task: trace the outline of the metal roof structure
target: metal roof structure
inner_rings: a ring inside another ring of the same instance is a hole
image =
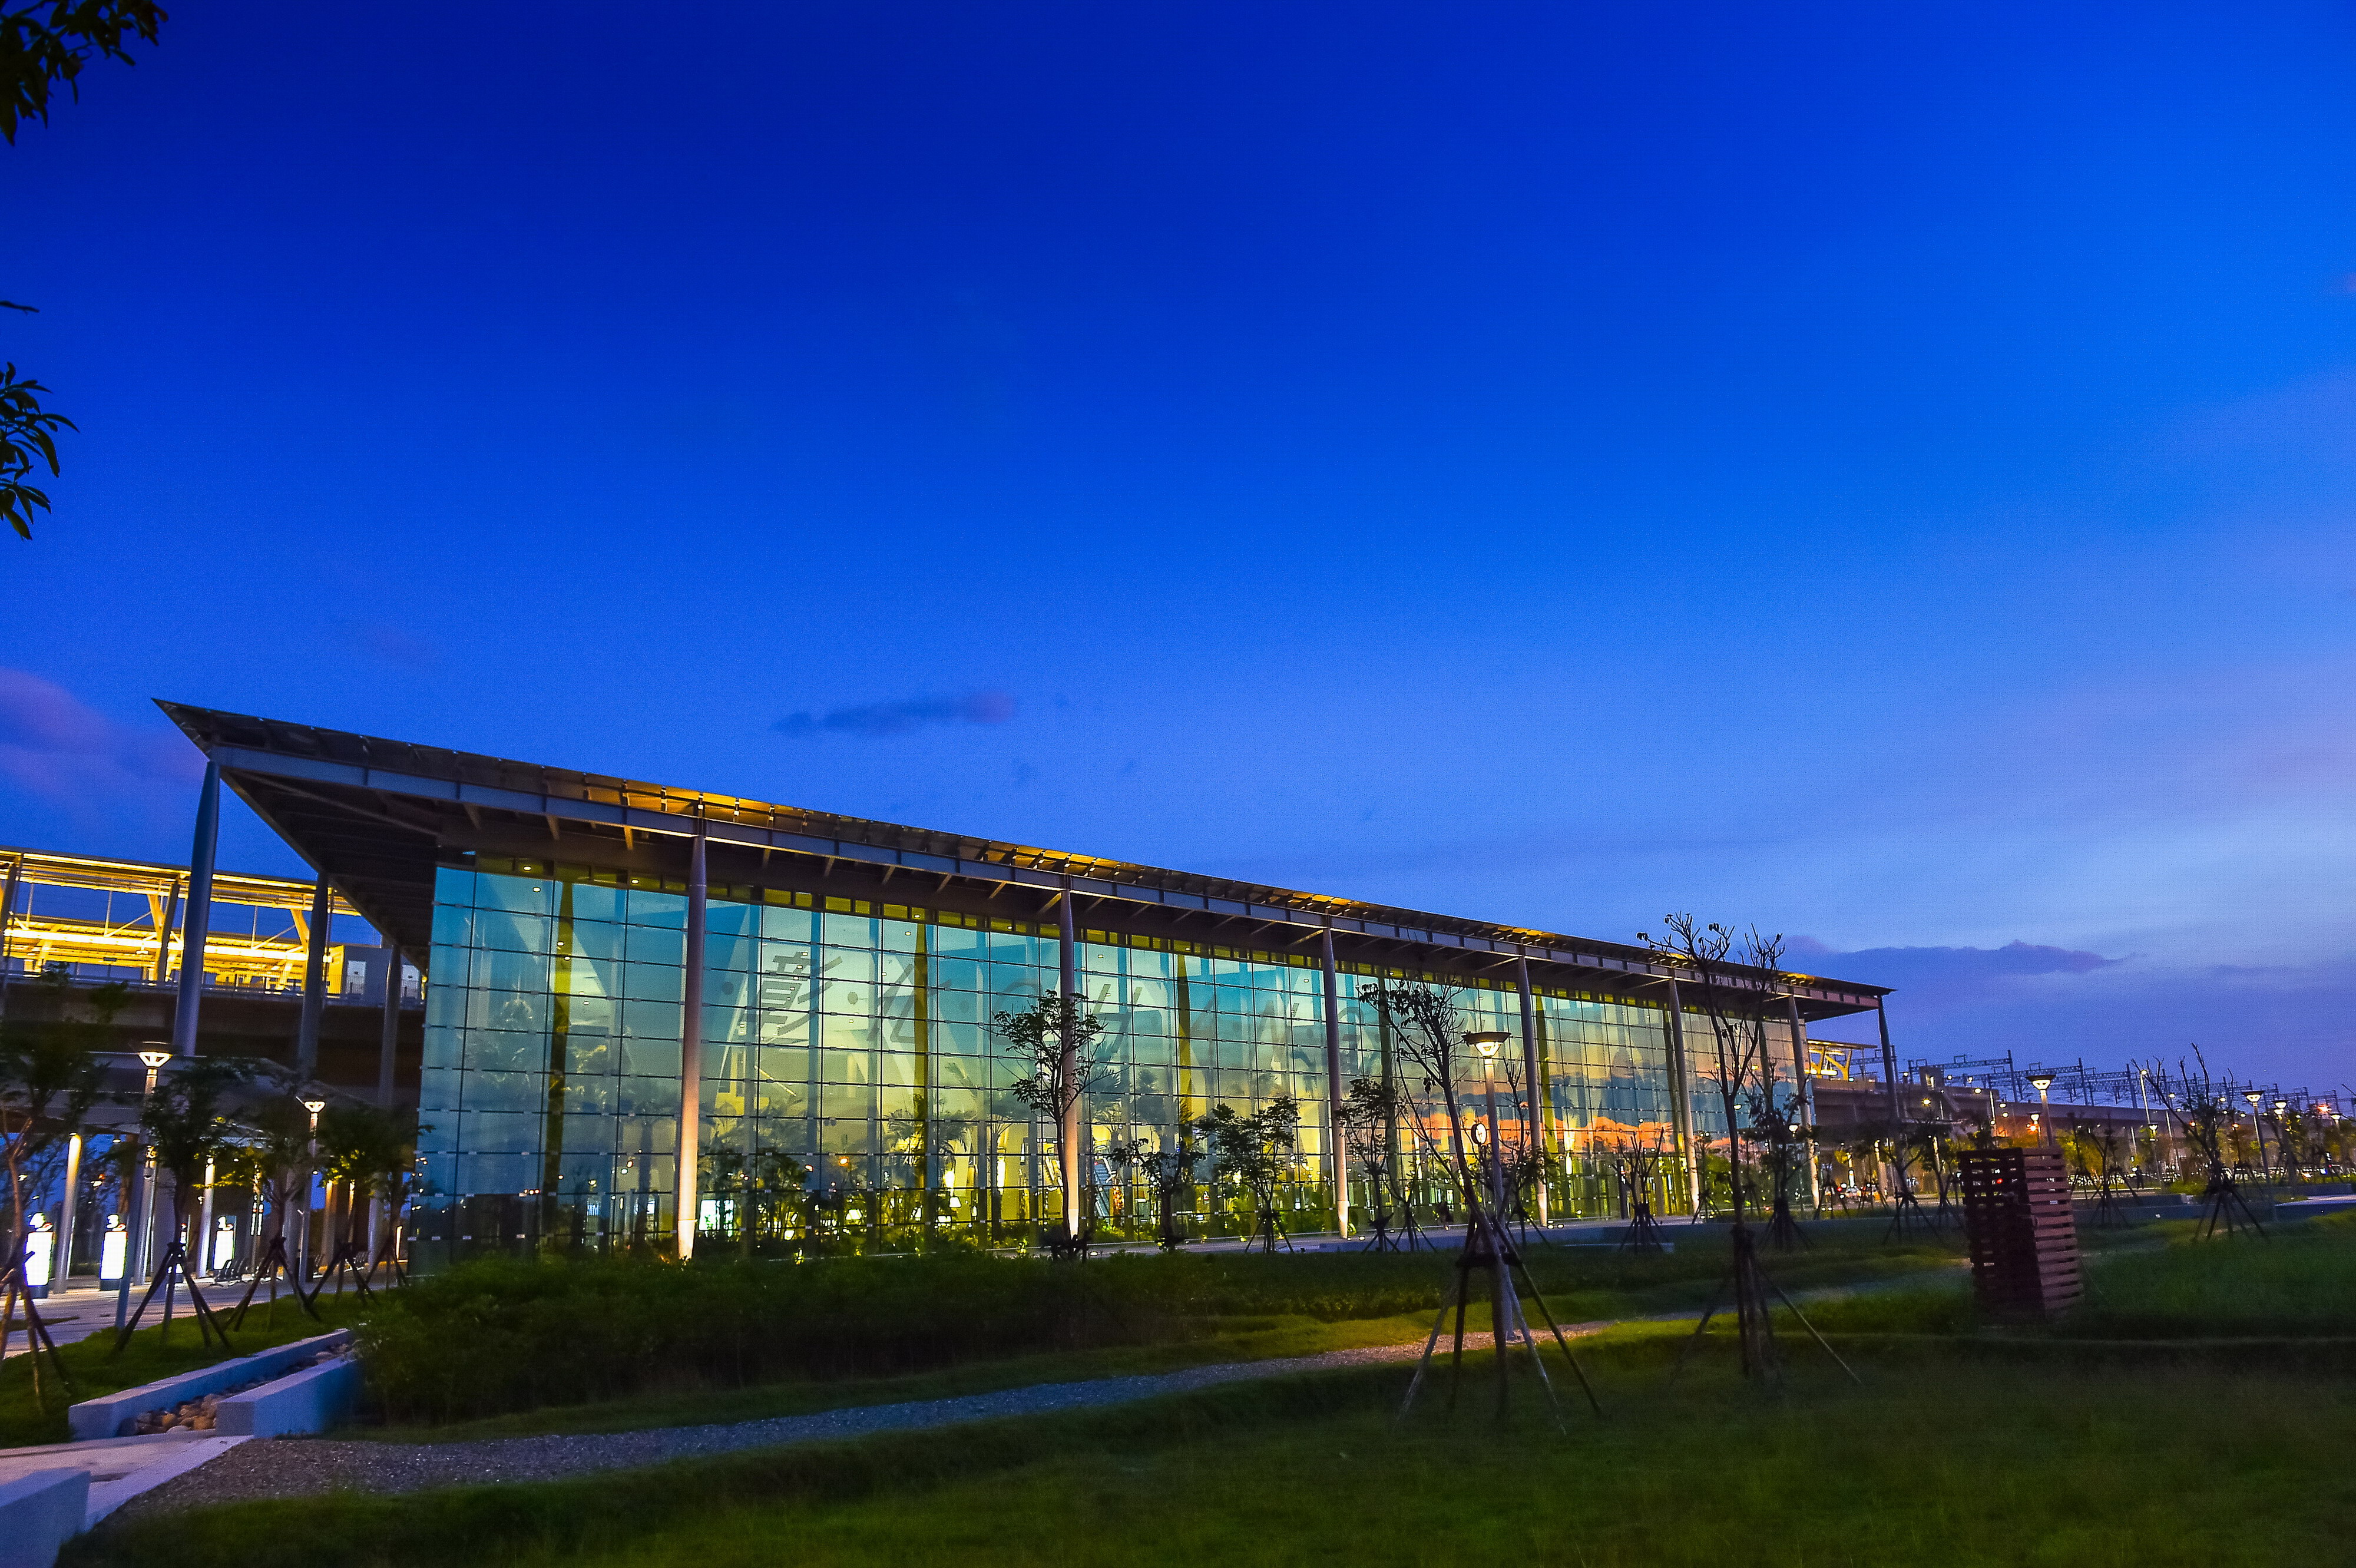
[[[461,851],[634,867],[676,877],[685,865],[687,842],[701,827],[718,881],[758,882],[789,872],[799,880],[835,880],[915,901],[956,891],[994,899],[1008,889],[1033,888],[1045,901],[1068,895],[1077,912],[1108,924],[1167,923],[1207,942],[1282,946],[1328,932],[1359,957],[1468,974],[1526,959],[1538,983],[1633,994],[1687,976],[1645,949],[544,766],[160,701],[158,706],[221,768],[223,780],[372,923],[423,965],[429,940],[434,869]],[[1888,988],[1804,975],[1761,976],[1737,970],[1732,973],[1792,994],[1810,1020],[1874,1009]]]

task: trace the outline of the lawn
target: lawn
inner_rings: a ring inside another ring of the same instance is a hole
[[[2089,1305],[2052,1329],[1976,1323],[1962,1284],[1859,1293],[1809,1308],[1862,1379],[1852,1383],[1786,1318],[1780,1330],[1785,1372],[1773,1388],[1739,1379],[1729,1337],[1713,1332],[1673,1387],[1667,1369],[1691,1334],[1681,1322],[1633,1322],[1581,1345],[1607,1412],[1593,1417],[1569,1389],[1560,1429],[1525,1378],[1504,1424],[1493,1420],[1486,1352],[1468,1358],[1471,1380],[1452,1416],[1440,1384],[1404,1423],[1396,1418],[1406,1367],[1280,1379],[1108,1410],[793,1448],[550,1484],[232,1505],[174,1518],[124,1520],[70,1548],[68,1564],[264,1568],[329,1559],[359,1568],[475,1563],[522,1568],[724,1568],[736,1563],[1452,1563],[1498,1556],[1596,1565],[2008,1563],[2129,1568],[2350,1560],[2356,1508],[2356,1378],[2311,1349],[2346,1342],[2356,1279],[2356,1219],[2286,1228],[2274,1243],[2140,1243],[2097,1262]],[[804,1385],[796,1397],[923,1397],[995,1385],[1020,1359],[882,1384]],[[1290,1321],[1253,1331],[1290,1352],[1314,1328],[1351,1325],[1381,1338],[1430,1322],[1419,1315]],[[1695,1286],[1694,1277],[1618,1285],[1632,1294]]]
[[[1035,1382],[1149,1371],[1421,1339],[1454,1276],[1452,1254],[1127,1255],[1078,1266],[972,1258],[841,1260],[807,1265],[723,1263],[684,1271],[627,1262],[554,1270],[518,1264],[470,1264],[390,1305],[365,1334],[382,1423],[368,1434],[404,1442],[737,1421],[861,1403],[942,1397]],[[1676,1253],[1644,1257],[1601,1249],[1530,1249],[1531,1271],[1561,1322],[1610,1320],[1698,1309],[1724,1268],[1728,1238],[1720,1227],[1680,1230]],[[1815,1246],[1775,1262],[1778,1276],[1794,1290],[1954,1270],[1953,1243],[1889,1248],[1871,1221],[1821,1226]]]
[[[1353,1563],[1451,1564],[1500,1556],[1597,1564],[2067,1563],[2072,1568],[2345,1561],[2345,1523],[2356,1489],[2341,1458],[2356,1434],[2351,1390],[2274,1373],[2168,1369],[2138,1375],[1978,1366],[1869,1369],[1861,1389],[1797,1355],[1779,1391],[1741,1386],[1722,1353],[1708,1353],[1673,1392],[1660,1376],[1667,1337],[1655,1331],[1592,1357],[1608,1414],[1601,1421],[1576,1408],[1558,1432],[1526,1383],[1506,1425],[1490,1419],[1483,1375],[1452,1419],[1437,1398],[1402,1424],[1393,1415],[1407,1374],[1397,1369],[1246,1386],[1076,1417],[1011,1422],[545,1485],[452,1492],[402,1499],[349,1498],[234,1506],[175,1520],[133,1522],[76,1546],[68,1563],[271,1568],[330,1559],[358,1568],[466,1563],[624,1568],[754,1564]]]

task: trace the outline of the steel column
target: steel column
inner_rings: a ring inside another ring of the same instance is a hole
[[[1702,1208],[1700,1154],[1693,1121],[1689,1066],[1684,1042],[1680,993],[1676,979],[1667,979],[1666,1024],[1665,1033],[1668,1057],[1673,1121],[1687,1169],[1690,1211],[1698,1216]]]
[[[1516,977],[1520,1001],[1522,1042],[1527,1108],[1525,1125],[1531,1147],[1541,1156],[1541,1176],[1537,1185],[1538,1222],[1543,1229],[1550,1221],[1550,1203],[1546,1174],[1543,1126],[1548,1084],[1542,1079],[1537,1040],[1534,995],[1526,958],[1516,958]]]
[[[394,1079],[400,1018],[402,961],[397,944],[388,943],[380,951],[382,1001],[378,1081],[378,1101],[380,1109],[390,1109],[393,1103]]]
[[[1066,1238],[1075,1240],[1081,1235],[1084,1181],[1081,1165],[1082,1104],[1076,1093],[1057,1132],[1065,1176],[1064,1214]],[[1078,990],[1078,960],[1073,897],[1068,881],[1058,900],[1062,1017],[1066,1023],[1076,1020],[1081,1000]],[[1068,1086],[1076,1083],[1080,1070],[1076,1047],[1070,1027],[1058,1031],[1062,1079]]]
[[[703,994],[707,919],[706,837],[700,819],[691,843],[686,918],[684,1000],[681,1029],[681,1101],[676,1147],[675,1226],[677,1255],[682,1262],[692,1257],[700,1215],[700,1165]]]
[[[1343,1133],[1342,1111],[1344,1104],[1341,1068],[1341,1035],[1338,999],[1338,972],[1330,927],[1321,933],[1321,960],[1324,1015],[1324,1040],[1329,1095],[1328,1140],[1336,1203],[1337,1234],[1344,1238],[1350,1235],[1347,1151]]]
[[[6,994],[12,973],[7,963],[7,940],[9,927],[13,924],[14,911],[26,858],[21,852],[11,863],[4,893],[0,893],[0,1017],[5,1017]]]
[[[59,1228],[59,1259],[55,1274],[56,1287],[60,1293],[70,1287],[73,1253],[73,1235],[77,1214],[79,1180],[84,1144],[83,1134],[76,1133],[69,1138]]]
[[[218,761],[209,759],[200,792],[192,848],[189,889],[184,918],[180,980],[172,1031],[172,1049],[179,1056],[193,1056],[196,1052],[217,843],[221,770]]]
[[[304,985],[296,1046],[296,1072],[298,1079],[306,1085],[316,1079],[319,1037],[325,1002],[327,938],[332,918],[333,891],[324,874],[315,881],[306,940]]]
[[[1902,1122],[1899,1084],[1895,1058],[1883,1003],[1878,998],[1875,1010],[1879,1032],[1882,1061],[1888,1091],[1889,1109],[1892,1121],[1892,1136],[1897,1137]]]
[[[183,896],[184,879],[176,875],[167,899],[162,929],[159,933],[159,950],[153,978],[157,986],[163,984],[169,977],[169,962],[174,931],[177,925]]]
[[[1813,1130],[1815,1124],[1813,1082],[1807,1071],[1807,1040],[1804,1023],[1797,1005],[1796,997],[1786,995],[1789,1025],[1795,1073],[1795,1101],[1803,1126]],[[1811,1208],[1821,1208],[1820,1174],[1812,1140],[1806,1158]]]

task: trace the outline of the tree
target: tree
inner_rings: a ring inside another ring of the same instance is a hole
[[[1163,1146],[1148,1151],[1141,1140],[1131,1140],[1123,1152],[1142,1174],[1156,1206],[1159,1247],[1164,1253],[1178,1251],[1185,1240],[1176,1219],[1198,1180],[1198,1168],[1209,1152],[1201,1139],[1204,1122],[1181,1117]]]
[[[2211,1076],[2200,1047],[2195,1044],[2190,1065],[2180,1058],[2174,1075],[2156,1061],[2148,1073],[2153,1090],[2204,1167],[2206,1181],[2202,1197],[2209,1211],[2199,1237],[2205,1240],[2222,1232],[2230,1236],[2245,1224],[2264,1239],[2265,1232],[2234,1183],[2229,1138],[2234,1125],[2234,1111],[2228,1093]]]
[[[160,1075],[140,1106],[140,1122],[158,1175],[171,1176],[175,1251],[168,1247],[157,1273],[139,1308],[117,1337],[117,1351],[125,1346],[158,1286],[165,1291],[163,1334],[168,1337],[175,1285],[185,1282],[202,1337],[220,1330],[224,1345],[229,1341],[197,1289],[194,1267],[185,1248],[190,1222],[188,1205],[202,1186],[203,1175],[231,1144],[234,1128],[222,1109],[226,1093],[252,1076],[248,1065],[229,1058],[185,1058],[169,1075]]]
[[[1209,1141],[1215,1174],[1234,1180],[1249,1197],[1254,1206],[1253,1235],[1260,1239],[1267,1252],[1274,1252],[1281,1228],[1276,1211],[1276,1189],[1290,1168],[1301,1116],[1298,1102],[1290,1095],[1280,1095],[1258,1111],[1243,1115],[1223,1101],[1199,1123]]]
[[[1754,925],[1740,940],[1731,927],[1699,923],[1687,913],[1665,917],[1665,938],[1638,935],[1660,961],[1690,977],[1688,991],[1703,1010],[1711,1036],[1701,1076],[1715,1085],[1729,1133],[1732,1173],[1732,1260],[1725,1284],[1731,1283],[1743,1374],[1773,1377],[1781,1372],[1765,1293],[1772,1288],[1813,1336],[1824,1342],[1762,1270],[1748,1219],[1749,1193],[1740,1155],[1744,1105],[1754,1085],[1772,1081],[1768,1049],[1768,1024],[1784,981],[1781,966],[1783,938],[1762,935]],[[1716,1297],[1695,1331],[1697,1340],[1716,1314]]]
[[[78,101],[80,72],[92,58],[111,58],[127,64],[135,63],[127,47],[134,37],[153,45],[168,14],[151,0],[35,0],[11,6],[0,5],[0,137],[14,145],[20,121],[37,120],[46,125],[53,88],[61,85]]]
[[[1405,1210],[1405,1242],[1391,1235],[1388,1187],[1396,1187],[1393,1171],[1400,1112],[1399,1094],[1388,1078],[1378,1080],[1361,1076],[1352,1080],[1338,1115],[1347,1159],[1367,1183],[1367,1210],[1376,1250],[1414,1250],[1418,1235],[1411,1204]]]
[[[134,64],[127,44],[134,38],[153,43],[167,14],[151,0],[32,0],[30,4],[0,5],[0,137],[14,145],[20,123],[33,119],[47,124],[53,89],[61,85],[78,99],[80,72],[92,58],[111,58]],[[12,361],[0,371],[0,514],[21,538],[30,540],[33,511],[51,510],[48,493],[27,481],[37,459],[54,478],[60,473],[55,434],[77,427],[65,416],[44,409],[40,400],[50,391],[36,380],[19,377]],[[29,313],[36,307],[1,299],[0,306]]]
[[[24,1199],[28,1180],[36,1192],[46,1186],[70,1137],[80,1131],[99,1097],[102,1069],[95,1053],[109,1044],[112,1018],[128,1002],[128,987],[119,982],[96,987],[85,1002],[88,1018],[71,1016],[69,972],[59,965],[45,972],[34,983],[48,1003],[39,1020],[11,1019],[0,1024],[0,1155],[7,1173],[9,1260],[23,1257],[28,1216]]]
[[[993,1033],[1014,1047],[1029,1072],[1008,1087],[1014,1099],[1055,1130],[1056,1164],[1064,1196],[1064,1216],[1059,1233],[1049,1236],[1049,1249],[1058,1257],[1085,1257],[1094,1220],[1083,1203],[1076,1112],[1086,1097],[1108,1082],[1110,1074],[1092,1058],[1095,1043],[1103,1027],[1100,1018],[1081,1012],[1077,1000],[1050,989],[1029,1008],[1018,1013],[998,1012],[993,1016]]]

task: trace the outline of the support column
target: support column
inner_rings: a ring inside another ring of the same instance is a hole
[[[1673,977],[1667,980],[1666,1022],[1665,1031],[1668,1058],[1673,1122],[1687,1176],[1690,1212],[1698,1217],[1702,1208],[1700,1149],[1694,1123],[1690,1089],[1690,1076],[1683,1036],[1681,999],[1677,983]]]
[[[691,843],[687,897],[684,986],[681,1034],[681,1099],[676,1146],[675,1232],[677,1255],[682,1262],[692,1257],[700,1214],[700,1179],[702,1021],[707,915],[706,840],[703,824],[699,820]]]
[[[59,1257],[55,1275],[56,1289],[60,1292],[70,1288],[73,1256],[73,1241],[77,1215],[79,1181],[84,1144],[83,1134],[77,1133],[69,1137],[59,1228]]]
[[[1348,1155],[1343,1131],[1342,1112],[1344,1101],[1341,1069],[1341,1034],[1338,1002],[1338,972],[1330,928],[1321,933],[1321,959],[1324,1017],[1324,1039],[1329,1096],[1328,1142],[1336,1203],[1337,1235],[1346,1239],[1350,1234],[1349,1214]]]
[[[1787,995],[1787,1008],[1795,1073],[1795,1103],[1803,1126],[1813,1130],[1816,1124],[1812,1079],[1807,1071],[1807,1041],[1804,1025],[1795,997]],[[1821,1208],[1821,1188],[1817,1157],[1812,1140],[1807,1156],[1807,1169],[1811,1208]]]
[[[394,1080],[402,994],[402,959],[398,944],[389,942],[380,951],[380,962],[382,967],[382,997],[378,1086],[378,1102],[380,1109],[391,1109],[393,1104]]]
[[[1063,1202],[1066,1236],[1076,1241],[1082,1233],[1085,1182],[1081,1164],[1082,1104],[1076,1094],[1057,1132],[1065,1176]],[[1058,899],[1062,1017],[1067,1026],[1079,1016],[1078,960],[1073,895],[1068,881]],[[1063,1082],[1076,1084],[1081,1070],[1072,1030],[1067,1026],[1058,1032]]]
[[[1880,1001],[1877,1001],[1876,1013],[1879,1033],[1882,1060],[1890,1112],[1893,1125],[1893,1137],[1902,1123],[1900,1091],[1895,1058],[1884,1007]]]
[[[209,1273],[216,1170],[216,1162],[209,1157],[206,1163],[203,1189],[196,1233],[191,1241],[188,1273],[191,1278],[198,1273]]]
[[[162,928],[159,934],[159,950],[153,976],[155,983],[160,986],[168,980],[173,934],[177,925],[185,884],[183,878],[175,875],[166,905]]]
[[[1543,1131],[1548,1084],[1542,1077],[1537,1040],[1534,996],[1526,959],[1516,959],[1516,979],[1520,1003],[1522,1045],[1527,1104],[1526,1134],[1541,1157],[1541,1177],[1537,1185],[1538,1222],[1542,1229],[1550,1222],[1550,1196],[1547,1180]]]
[[[21,853],[10,864],[4,893],[0,893],[0,1017],[5,1017],[6,992],[14,974],[6,965],[8,930],[12,923],[26,856]]]
[[[217,760],[209,759],[200,792],[192,848],[189,889],[184,921],[180,978],[170,1047],[177,1056],[193,1056],[196,1051],[217,843],[221,769]]]
[[[325,1002],[327,938],[332,918],[333,891],[323,872],[316,880],[310,907],[302,1001],[296,1046],[296,1076],[306,1086],[316,1079],[319,1037]]]

